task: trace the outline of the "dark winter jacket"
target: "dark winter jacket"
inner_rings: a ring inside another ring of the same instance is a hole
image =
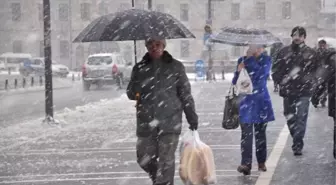
[[[281,49],[278,54],[273,66],[273,72],[272,76],[275,83],[280,84],[280,96],[285,97],[311,97],[313,90],[313,85],[316,79],[315,74],[317,67],[316,56],[316,52],[311,48],[304,44],[299,45],[293,44],[282,49]]]
[[[130,100],[136,100],[136,93],[141,94],[136,107],[137,127],[137,136],[144,137],[154,134],[160,134],[171,133],[180,134],[182,126],[182,112],[185,112],[187,120],[190,125],[198,125],[198,117],[195,111],[195,105],[194,100],[191,94],[191,86],[186,74],[184,65],[180,62],[174,59],[166,50],[159,61],[152,61],[147,53],[143,58],[143,60],[135,65],[132,72],[131,80],[127,88],[127,94]]]
[[[336,69],[336,51],[330,51],[327,56],[325,61],[325,65],[322,67],[318,69],[317,76],[320,79],[319,84],[327,83],[328,89],[328,102],[329,116],[336,118],[335,117],[336,112],[335,109],[336,97],[335,88],[336,88],[335,84],[336,76],[335,77]]]

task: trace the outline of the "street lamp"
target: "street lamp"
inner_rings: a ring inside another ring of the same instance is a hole
[[[51,60],[52,56],[51,47],[51,29],[50,4],[50,0],[43,0],[43,13],[44,19],[43,17],[44,23],[44,47],[45,67],[45,109],[46,117],[45,121],[49,123],[54,123],[53,115],[53,88],[52,79]]]

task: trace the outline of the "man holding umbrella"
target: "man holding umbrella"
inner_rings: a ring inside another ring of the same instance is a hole
[[[182,111],[184,111],[191,130],[196,130],[198,126],[198,117],[195,110],[195,104],[191,92],[191,87],[182,63],[176,60],[165,50],[166,42],[160,38],[152,38],[146,40],[146,46],[148,53],[143,57],[142,61],[136,64],[133,69],[130,83],[127,88],[127,94],[129,99],[137,101],[136,106],[137,128],[136,132],[138,139],[136,147],[137,153],[137,159],[139,166],[147,172],[155,185],[174,185],[175,163],[175,155],[182,127]]]
[[[283,97],[284,114],[287,120],[287,124],[293,139],[292,149],[295,156],[301,156],[304,143],[303,139],[305,134],[309,110],[310,98],[312,96],[313,84],[315,81],[315,73],[317,68],[316,57],[316,52],[305,44],[306,30],[302,27],[296,26],[298,27],[293,28],[291,36],[293,40],[292,44],[281,49],[274,63],[272,76],[275,83],[280,85],[280,90],[279,94]]]

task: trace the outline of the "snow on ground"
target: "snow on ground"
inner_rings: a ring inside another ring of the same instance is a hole
[[[0,135],[2,140],[0,143],[0,152],[4,150],[19,146],[23,143],[34,142],[40,139],[44,139],[52,136],[61,134],[70,135],[75,132],[79,132],[84,133],[101,130],[109,130],[116,134],[110,134],[106,140],[107,142],[101,147],[107,147],[110,142],[122,141],[134,137],[135,133],[135,102],[129,100],[125,93],[121,96],[110,100],[104,99],[99,102],[91,103],[77,107],[73,110],[66,108],[59,112],[55,112],[54,118],[59,121],[59,125],[51,125],[42,122],[44,118],[26,121],[22,123],[17,123],[5,128],[0,129]],[[201,86],[194,85],[200,82],[191,81],[193,85],[192,93],[196,98],[201,92]],[[229,73],[227,78],[229,81]]]
[[[13,71],[12,70],[11,75],[20,75],[20,72],[18,71]],[[1,70],[0,73],[0,75],[8,75],[8,71],[5,71]]]
[[[72,78],[73,74],[75,78],[78,77],[76,78],[81,77],[81,72],[74,71],[70,71],[67,77],[70,78]]]
[[[227,80],[231,81],[233,77],[233,73],[225,73],[225,80]],[[194,73],[187,73],[187,75],[190,80],[191,81],[195,80],[195,78],[196,74]],[[220,81],[221,79],[222,81],[222,74],[217,73],[215,74],[216,80]],[[197,78],[197,80],[202,80],[198,78]]]
[[[124,133],[131,128],[135,126],[135,102],[128,100],[125,93],[120,97],[115,99],[109,100],[104,99],[99,102],[91,103],[77,107],[73,110],[66,108],[62,111],[54,113],[55,118],[59,123],[59,125],[50,125],[43,122],[43,118],[37,119],[15,124],[0,130],[0,134],[2,139],[0,150],[9,149],[21,144],[23,142],[33,142],[38,139],[45,138],[49,136],[56,135],[63,133],[68,133],[82,131],[85,133],[85,130],[105,129],[109,129],[110,127],[117,128],[116,133]],[[120,134],[122,138],[126,136],[124,135]],[[118,137],[118,134],[113,134],[117,137]]]

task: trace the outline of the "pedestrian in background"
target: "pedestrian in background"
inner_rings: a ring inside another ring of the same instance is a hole
[[[333,126],[333,155],[336,160],[336,113],[335,109],[336,99],[336,94],[335,90],[336,86],[335,87],[336,75],[335,77],[336,69],[336,51],[335,49],[331,49],[325,59],[325,65],[321,68],[318,69],[317,76],[320,80],[318,85],[322,84],[326,84],[327,88],[328,96],[328,115],[333,118],[334,123]]]
[[[327,95],[327,83],[321,83],[317,82],[318,85],[315,88],[311,101],[314,107],[317,108],[320,103],[322,107],[326,107]],[[316,59],[317,61],[317,67],[320,68],[324,68],[326,65],[326,60],[330,52],[329,51],[327,47],[327,43],[325,40],[321,40],[318,42],[317,55]],[[323,79],[317,79],[318,81]]]

